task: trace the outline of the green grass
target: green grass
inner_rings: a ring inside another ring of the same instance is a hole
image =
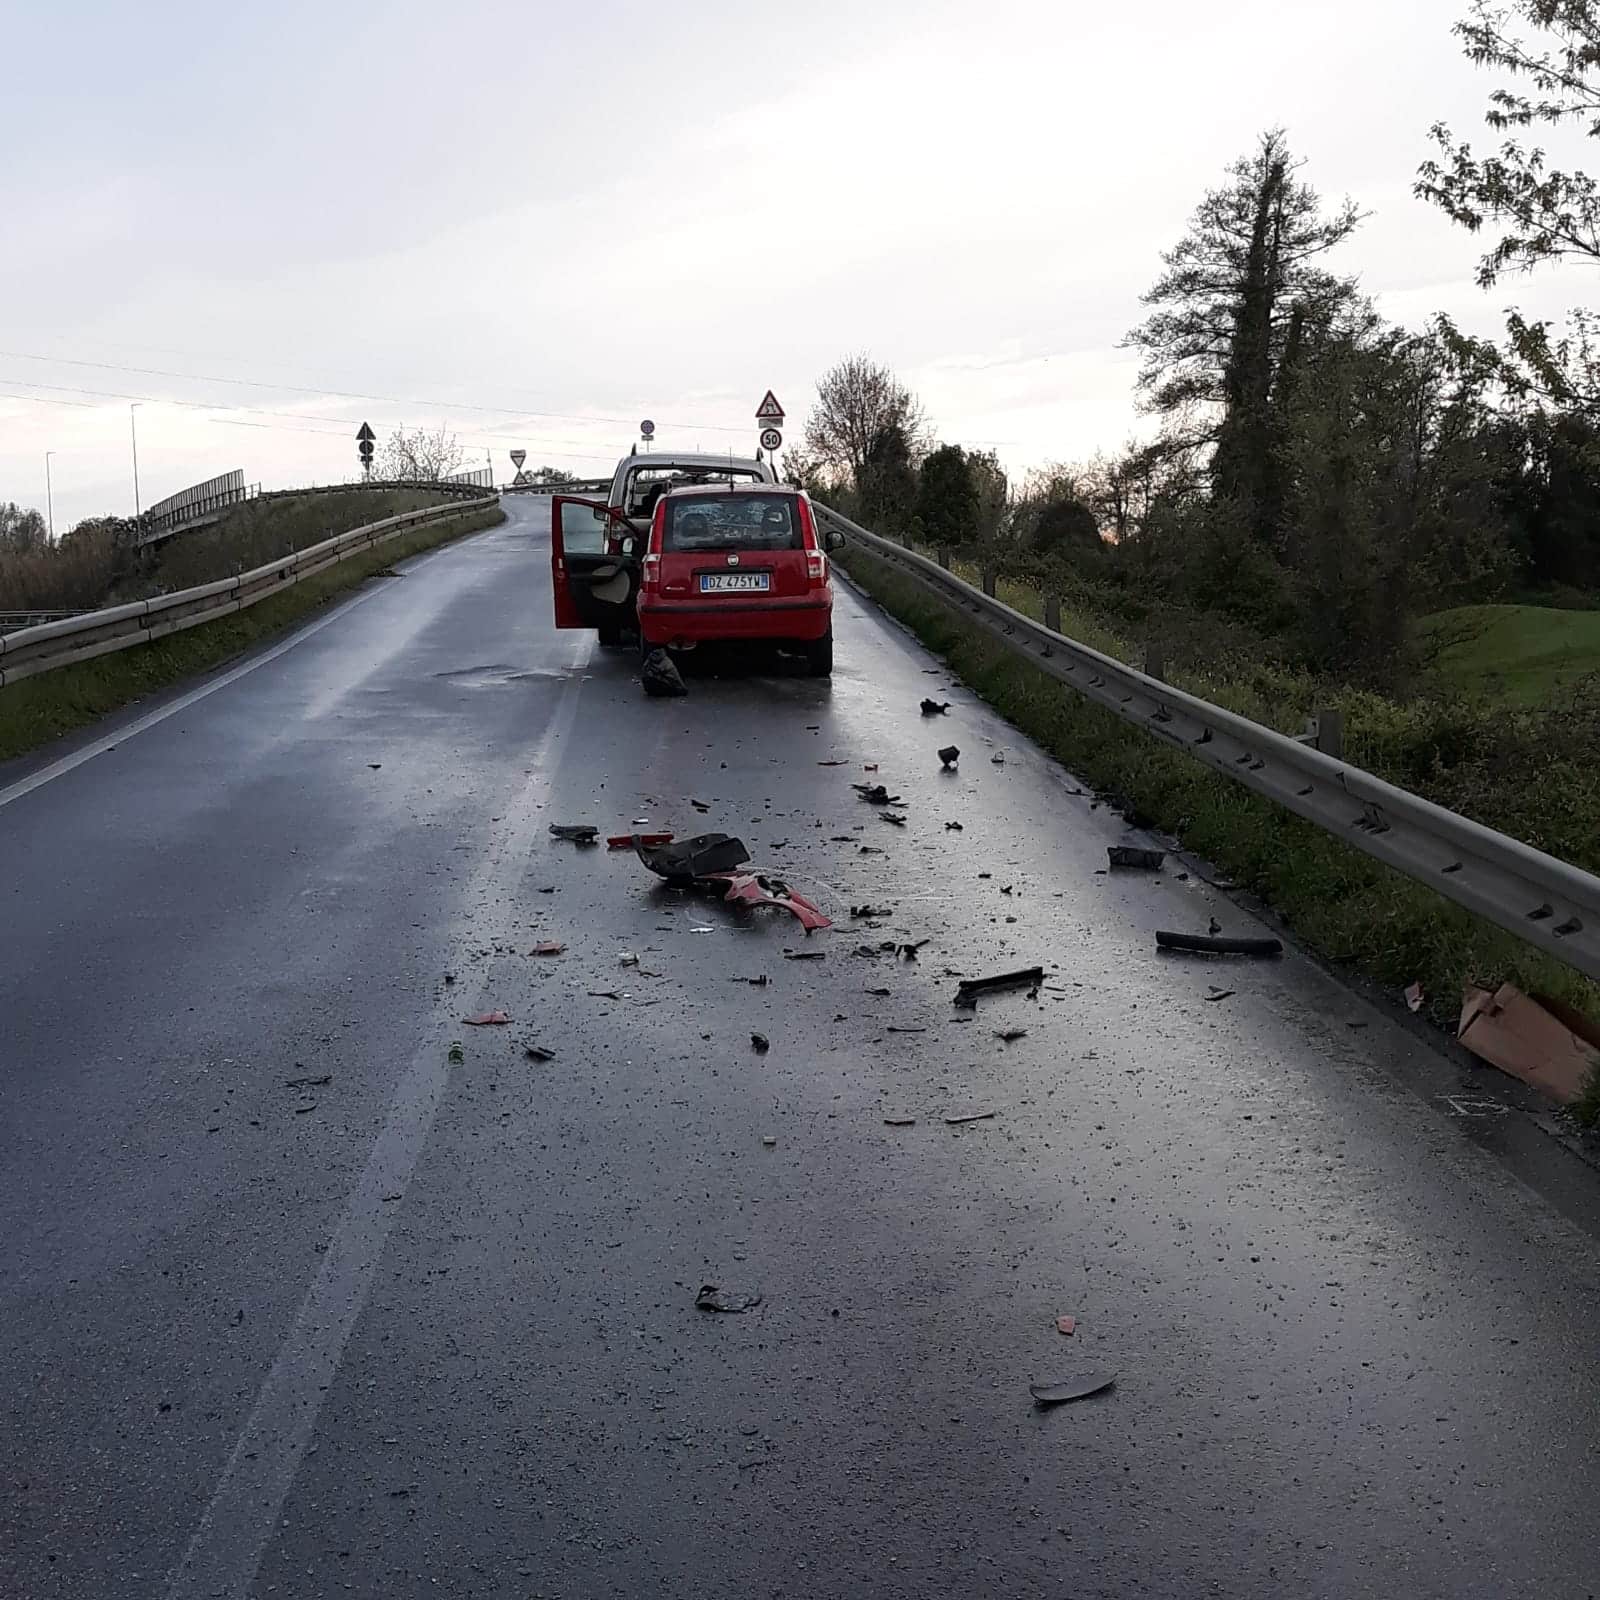
[[[216,667],[305,618],[310,613],[399,560],[503,521],[506,515],[499,508],[485,508],[415,530],[328,569],[249,608],[144,645],[66,666],[0,689],[0,761],[18,756],[190,675]]]
[[[1484,605],[1455,608],[1426,619],[1425,633],[1445,642],[1436,658],[1436,670],[1445,682],[1465,693],[1476,694],[1508,705],[1533,706],[1548,703],[1561,689],[1590,674],[1600,673],[1600,611],[1559,609],[1528,605]]]
[[[981,696],[1096,789],[1143,813],[1271,905],[1300,939],[1331,961],[1358,970],[1393,990],[1420,979],[1436,1021],[1453,1029],[1465,980],[1504,981],[1564,999],[1592,1016],[1600,1016],[1600,986],[1491,925],[1079,697],[969,624],[913,581],[858,549],[840,552],[847,572],[948,661]],[[1351,758],[1398,781],[1401,776],[1436,774],[1449,732],[1429,708],[1408,708],[1353,695],[1346,704],[1354,734]],[[1243,667],[1233,681],[1185,682],[1206,697],[1276,726],[1285,722],[1285,697],[1296,698],[1297,687]],[[1481,795],[1477,811],[1495,812],[1531,794],[1526,772],[1515,771]],[[1567,788],[1559,804],[1580,819],[1600,811],[1597,795]],[[1465,787],[1481,767],[1468,760],[1438,780],[1446,792]],[[1593,851],[1593,829],[1581,822],[1578,830]],[[1524,833],[1538,830],[1523,816]],[[1065,615],[1064,630],[1078,636]]]

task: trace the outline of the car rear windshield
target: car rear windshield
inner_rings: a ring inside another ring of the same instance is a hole
[[[792,494],[735,493],[714,495],[675,497],[668,502],[663,541],[664,551],[689,552],[729,550],[787,550],[803,548],[796,499]]]

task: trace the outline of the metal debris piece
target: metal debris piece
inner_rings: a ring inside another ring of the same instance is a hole
[[[598,841],[598,827],[587,825],[553,824],[549,825],[549,832],[554,837],[581,845],[595,845]]]
[[[1013,1028],[1004,1030],[996,1030],[994,1036],[1001,1041],[1007,1043],[1014,1042],[1026,1036],[1028,1029]]]
[[[1208,1003],[1217,1003],[1234,996],[1237,991],[1230,989],[1214,989],[1203,998]]]
[[[615,1001],[621,1001],[625,998],[621,992],[613,990],[605,991],[586,991],[587,997],[604,998]]]
[[[940,703],[925,697],[921,702],[921,712],[923,716],[929,716],[947,714],[949,707],[949,702]]]
[[[625,967],[639,967],[641,958],[638,954],[630,952],[624,952],[619,959],[619,964]]]
[[[912,1117],[883,1117],[884,1125],[892,1127],[908,1127],[916,1125],[917,1118]]]
[[[541,1046],[529,1044],[525,1046],[524,1055],[529,1059],[540,1062],[547,1062],[555,1059],[555,1052]]]
[[[846,760],[842,759],[831,759],[829,760],[819,760],[816,764],[820,767],[833,767],[842,766],[848,764]]]
[[[544,957],[559,956],[565,952],[566,948],[565,944],[555,940],[545,940],[535,945],[527,954],[531,957],[535,956]]]
[[[893,915],[893,908],[885,907],[875,907],[869,904],[858,906],[852,906],[849,911],[852,919],[865,918],[885,918]]]
[[[764,1034],[757,1032],[752,1032],[750,1036],[752,1046],[759,1053],[765,1053],[770,1047],[770,1042]]]
[[[959,982],[955,1000],[957,1006],[969,1007],[975,1005],[977,997],[986,993],[1027,986],[1035,995],[1045,979],[1042,965],[1010,972],[972,979],[964,979]]]
[[[768,985],[770,981],[768,975],[762,974],[755,977],[735,977],[731,981],[741,982],[751,986],[764,987]]]
[[[1108,846],[1109,865],[1113,868],[1124,868],[1148,870],[1160,870],[1164,859],[1165,851],[1131,846]]]
[[[875,785],[853,784],[852,786],[864,801],[873,805],[884,806],[902,803],[899,795],[890,796],[885,785],[879,784]]]
[[[735,871],[750,861],[749,852],[740,839],[715,831],[656,847],[635,840],[635,848],[640,860],[648,869],[672,883],[684,885],[715,874]]]
[[[887,1032],[895,1034],[922,1034],[928,1030],[922,1026],[896,1026],[892,1025],[887,1028]]]
[[[893,813],[881,810],[878,814],[881,821],[900,827],[905,827],[908,818],[903,814]]]
[[[665,649],[656,649],[647,655],[640,669],[640,681],[647,695],[654,697],[680,697],[687,694],[687,687],[677,667]]]
[[[724,1289],[714,1284],[707,1283],[701,1286],[695,1300],[696,1307],[701,1310],[731,1314],[740,1313],[761,1305],[763,1296],[758,1292],[740,1292]]]
[[[887,997],[892,994],[892,990],[885,987],[869,988],[863,991],[871,996],[880,997]]]
[[[991,763],[997,765],[1003,765],[1005,760],[1004,754],[1000,752],[996,752],[991,758]]]
[[[1187,934],[1158,929],[1156,936],[1159,949],[1193,953],[1268,957],[1281,955],[1283,950],[1281,942],[1274,938],[1230,938]]]
[[[785,950],[783,954],[784,959],[793,961],[812,960],[822,960],[826,958],[826,953],[820,950],[812,951],[791,951]]]
[[[332,1073],[315,1076],[304,1076],[285,1080],[286,1087],[299,1089],[328,1086],[332,1081]]]
[[[608,836],[606,842],[608,850],[619,850],[631,848],[641,844],[647,847],[658,848],[673,841],[675,835],[669,831],[665,832]]]
[[[966,1124],[995,1118],[997,1113],[991,1110],[964,1114],[946,1115],[943,1120],[948,1126],[958,1126]]]
[[[509,1024],[512,1019],[502,1009],[482,1013],[475,1016],[462,1018],[464,1024],[474,1026],[495,1026]]]
[[[1113,1387],[1117,1375],[1110,1373],[1093,1373],[1055,1383],[1030,1385],[1030,1393],[1038,1406],[1048,1407],[1081,1399],[1100,1393]]]
[[[929,937],[913,942],[903,942],[894,945],[894,952],[898,958],[910,961],[916,960],[920,949],[930,942]]]
[[[768,1135],[762,1137],[762,1145],[766,1148],[775,1148],[777,1144],[777,1137]]]
[[[959,759],[960,753],[958,746],[951,745],[942,748],[937,752],[944,768],[951,769],[955,767]]]

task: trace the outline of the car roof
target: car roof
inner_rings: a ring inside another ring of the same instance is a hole
[[[675,486],[668,491],[667,498],[671,498],[726,494],[770,496],[776,494],[798,495],[802,492],[798,486],[773,483],[752,484],[738,483],[716,483],[712,484],[687,484]]]
[[[750,458],[740,458],[729,455],[695,453],[663,452],[625,458],[619,470],[669,470],[687,468],[702,470],[742,471],[764,476],[770,469],[767,463]]]

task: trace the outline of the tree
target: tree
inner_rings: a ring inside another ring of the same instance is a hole
[[[1484,122],[1497,134],[1510,134],[1495,152],[1481,156],[1439,123],[1431,131],[1441,155],[1420,167],[1414,191],[1474,234],[1488,227],[1496,236],[1479,262],[1478,283],[1493,287],[1505,272],[1528,272],[1544,262],[1573,258],[1600,263],[1600,188],[1588,173],[1551,167],[1545,151],[1516,137],[1517,131],[1541,126],[1579,129],[1590,138],[1600,137],[1600,0],[1515,0],[1509,10],[1476,0],[1469,17],[1454,28],[1470,61],[1506,73],[1519,86],[1495,88],[1490,94]],[[1510,354],[1502,374],[1514,393],[1566,407],[1600,411],[1600,357],[1596,348],[1597,324],[1591,313],[1574,312],[1566,336],[1554,337],[1548,323],[1527,321],[1515,310],[1508,315]]]
[[[972,464],[964,450],[958,445],[944,445],[932,451],[922,462],[918,478],[916,509],[923,538],[938,549],[960,549],[977,541],[980,524],[979,490]]]
[[[908,461],[921,452],[927,424],[920,404],[887,367],[878,365],[865,353],[844,359],[825,374],[818,384],[818,399],[806,423],[805,444],[808,454],[822,465],[847,474],[857,492],[864,492],[863,471],[875,449],[881,454],[896,432],[905,443]]]
[[[974,486],[976,506],[976,535],[979,543],[992,544],[1000,538],[1011,510],[1011,499],[1008,479],[993,449],[986,451],[969,451],[966,458]]]
[[[1124,340],[1145,355],[1138,381],[1148,409],[1161,414],[1188,442],[1214,444],[1210,475],[1214,492],[1236,501],[1252,535],[1265,544],[1271,537],[1281,495],[1272,477],[1276,448],[1271,397],[1280,368],[1308,327],[1332,326],[1354,297],[1353,282],[1322,269],[1319,259],[1350,236],[1363,217],[1349,199],[1327,215],[1316,191],[1300,180],[1281,129],[1263,134],[1255,151],[1232,164],[1226,186],[1209,192],[1195,213],[1188,233],[1163,259],[1166,270],[1142,299],[1153,314]]]
[[[384,444],[375,475],[385,481],[437,482],[460,467],[464,458],[463,449],[454,435],[442,425],[432,432],[421,428],[409,431],[403,428],[394,430]]]
[[[913,514],[917,491],[917,478],[913,462],[912,443],[902,422],[891,418],[880,426],[870,440],[857,476],[860,509],[863,518],[869,525],[891,530],[904,529]]]
[[[0,553],[11,555],[25,555],[44,549],[49,541],[46,520],[36,509],[23,509],[14,502],[0,503]]]

